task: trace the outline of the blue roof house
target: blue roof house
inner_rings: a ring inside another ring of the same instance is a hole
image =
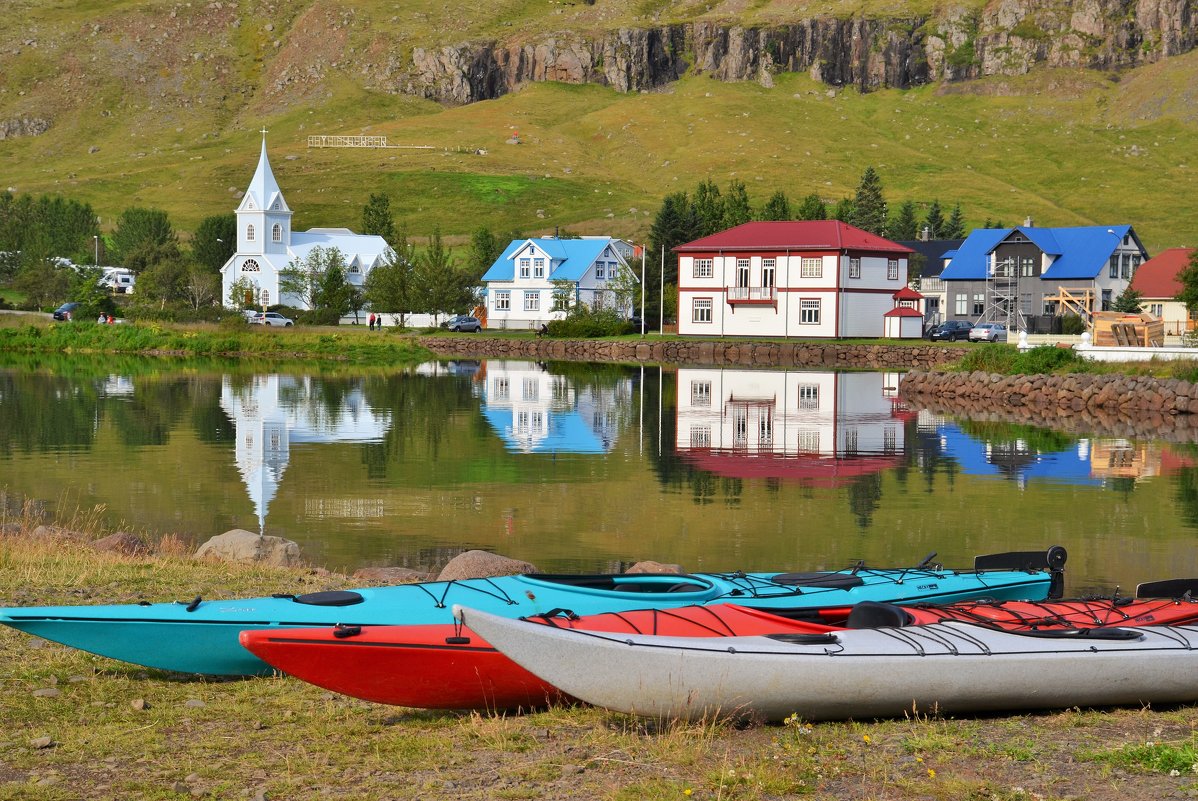
[[[628,284],[623,278],[638,279],[628,263],[633,251],[629,243],[606,236],[589,236],[576,239],[534,238],[512,241],[481,279],[486,286],[487,328],[533,329],[552,320],[565,318],[568,307],[581,303],[592,308],[616,308],[624,315],[632,312],[632,297],[622,297],[618,289]]]
[[[940,276],[946,287],[945,319],[998,321],[1017,320],[1030,328],[1037,318],[1070,314],[1086,315],[1109,309],[1115,299],[1128,287],[1138,266],[1149,257],[1131,225],[1036,228],[1029,218],[1023,226],[1003,229],[974,229],[951,257]]]

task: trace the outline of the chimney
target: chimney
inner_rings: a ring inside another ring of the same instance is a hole
[[[1034,227],[1034,223],[1033,219],[1030,215],[1025,218],[1024,227]]]
[[[919,240],[925,242],[929,241],[930,230],[929,226],[925,225],[920,232]]]

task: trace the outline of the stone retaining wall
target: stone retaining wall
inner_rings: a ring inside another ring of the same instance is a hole
[[[963,373],[939,373],[912,371],[903,376],[898,395],[907,403],[930,411],[972,419],[1024,423],[1057,429],[1127,437],[1153,437],[1186,442],[1198,441],[1198,386],[1187,381],[1125,375],[1094,375],[1090,374],[1006,376],[981,372]]]
[[[828,367],[838,369],[926,369],[958,360],[964,355],[961,348],[932,345],[865,345],[813,342],[738,342],[707,340],[660,340],[650,341],[576,340],[493,338],[468,336],[442,337],[420,337],[417,342],[437,355],[482,358],[522,358],[536,360],[558,360],[720,366]]]

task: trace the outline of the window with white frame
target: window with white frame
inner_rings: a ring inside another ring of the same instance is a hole
[[[712,385],[710,381],[691,381],[691,406],[699,406],[710,407],[711,403],[711,397]]]
[[[261,291],[261,295],[260,299],[263,306],[270,306],[270,290],[263,288]]]
[[[1034,277],[1035,273],[1035,261],[1033,257],[1025,256],[1020,258],[1020,277]]]
[[[800,299],[800,324],[815,325],[820,324],[820,319],[821,303],[819,299]]]
[[[539,311],[540,305],[540,292],[524,292],[524,303],[523,307],[524,311]]]
[[[511,307],[511,291],[497,291],[494,296],[494,309],[497,311],[509,311]]]
[[[801,259],[801,277],[806,278],[822,278],[822,258],[809,258],[805,257]]]
[[[251,242],[255,240],[255,227],[251,224],[246,226],[246,240]]]
[[[533,277],[538,278],[543,278],[545,274],[545,259],[541,258],[536,258],[533,262]]]
[[[601,280],[605,279],[606,275],[606,264],[603,262],[597,262],[595,268],[595,276],[597,280]]]
[[[820,449],[820,434],[819,430],[813,429],[802,429],[797,432],[797,450],[802,453],[818,453]]]
[[[1153,303],[1148,305],[1149,313],[1159,318],[1163,316],[1163,304],[1159,303]]]
[[[849,260],[849,279],[861,279],[861,261],[860,257],[851,257]]]
[[[973,296],[973,316],[976,317],[981,316],[985,311],[985,293],[975,293]]]
[[[819,409],[819,384],[801,384],[797,386],[798,392],[798,408],[806,410]]]
[[[694,298],[692,310],[692,322],[697,323],[712,323],[712,316],[713,302],[711,298]]]
[[[709,258],[701,259],[697,258],[693,260],[693,278],[709,278],[713,277],[714,269],[713,271],[714,260]]]
[[[272,242],[282,242],[282,229],[280,224],[274,224],[272,228]]]
[[[968,310],[969,298],[967,293],[959,293],[955,295],[955,316],[960,317],[964,317],[968,315]]]
[[[690,448],[710,448],[712,439],[710,425],[694,425],[690,431]]]
[[[347,268],[347,274],[360,274],[361,272],[360,266],[358,262],[354,260]]]
[[[525,377],[522,383],[522,400],[529,401],[535,401],[539,400],[539,382],[537,378],[531,377]]]
[[[899,260],[895,259],[889,259],[887,263],[887,280],[897,280],[899,276]]]
[[[260,265],[253,259],[248,259],[243,263],[241,268],[242,272],[260,272]]]
[[[531,259],[527,258],[521,258],[519,261],[519,274],[521,278],[529,278],[531,269]]]
[[[1116,279],[1119,277],[1120,254],[1116,253],[1109,258],[1109,278]]]
[[[510,392],[510,379],[506,377],[497,378],[494,385],[495,391],[495,396],[496,400],[505,400],[509,398]]]
[[[776,259],[772,258],[762,259],[761,287],[773,288],[775,285],[776,263]]]

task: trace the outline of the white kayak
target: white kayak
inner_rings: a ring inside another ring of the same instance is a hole
[[[778,721],[794,714],[805,720],[867,718],[923,714],[1189,702],[1198,699],[1198,626],[1077,629],[1052,632],[1013,633],[962,622],[846,630],[826,634],[696,638],[590,632],[506,618],[459,606],[453,609],[460,620],[518,664],[574,698],[621,712],[665,718],[751,717]]]

